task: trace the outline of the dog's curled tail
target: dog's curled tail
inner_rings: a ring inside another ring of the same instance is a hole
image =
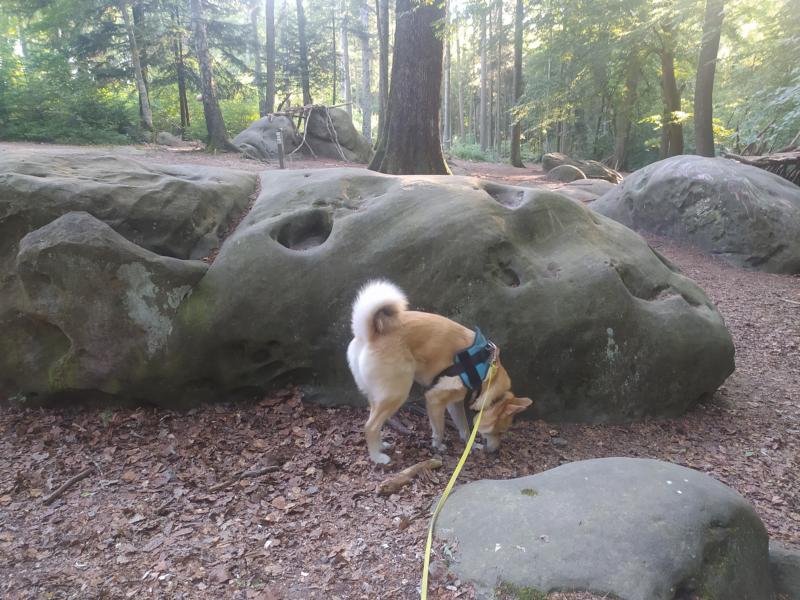
[[[399,312],[406,311],[408,303],[406,296],[398,287],[389,281],[381,280],[375,280],[367,283],[360,291],[353,305],[352,320],[352,328],[354,336],[363,340],[371,341],[389,328]]]

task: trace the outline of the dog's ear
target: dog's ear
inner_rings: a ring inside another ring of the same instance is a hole
[[[512,416],[525,410],[534,402],[528,398],[512,397],[504,404],[503,411],[504,416]]]

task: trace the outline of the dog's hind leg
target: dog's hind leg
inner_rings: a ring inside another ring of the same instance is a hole
[[[447,405],[447,410],[458,430],[461,441],[466,441],[469,433],[468,428],[468,423],[463,401],[456,401]]]
[[[425,393],[426,403],[426,408],[430,423],[432,432],[432,446],[435,450],[444,451],[446,447],[443,441],[445,425],[445,411],[454,400],[454,394],[459,393],[455,390],[451,389],[442,389],[437,387],[429,390]]]
[[[385,449],[381,438],[381,430],[386,420],[396,413],[407,398],[407,395],[384,397],[377,401],[370,400],[370,414],[365,426],[365,433],[370,459],[374,462],[380,464],[388,464],[391,458],[381,450]]]

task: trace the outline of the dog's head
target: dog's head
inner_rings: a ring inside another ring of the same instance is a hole
[[[499,364],[494,378],[485,394],[486,403],[479,427],[479,431],[485,439],[487,450],[496,451],[500,444],[500,436],[509,430],[513,422],[513,416],[527,409],[532,403],[531,398],[517,397],[512,393],[510,378],[504,368]],[[471,407],[478,410],[480,398]]]

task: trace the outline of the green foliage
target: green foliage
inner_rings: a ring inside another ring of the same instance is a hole
[[[474,161],[480,161],[484,162],[489,160],[488,154],[481,150],[480,145],[476,143],[468,143],[454,142],[450,148],[450,154],[460,159]]]

